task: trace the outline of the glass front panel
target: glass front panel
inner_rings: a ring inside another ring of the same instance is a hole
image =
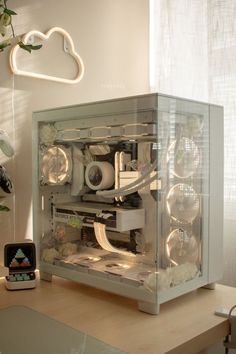
[[[163,285],[159,284],[159,290],[167,289],[203,276],[203,267],[207,266],[205,261],[208,235],[209,159],[209,137],[208,114],[208,105],[200,104],[184,100],[159,96],[158,114],[157,121],[158,127],[160,172],[161,180],[160,203],[162,212],[159,216],[159,233],[161,237],[160,246],[160,268],[158,272],[162,272]]]
[[[117,288],[116,292],[149,302],[156,303],[157,245],[157,191],[161,188],[157,171],[156,117],[152,104],[144,108],[139,99],[118,101],[110,102],[103,115],[98,112],[92,114],[93,105],[76,109],[78,119],[71,119],[64,116],[62,120],[56,118],[50,119],[50,114],[42,114],[38,123],[38,153],[39,157],[37,183],[39,189],[40,241],[41,269],[49,271],[47,265],[60,267],[68,271],[75,271],[78,275],[86,276],[89,283],[96,279],[96,284],[102,287],[106,280],[111,280],[110,290]],[[98,110],[104,110],[102,103]]]

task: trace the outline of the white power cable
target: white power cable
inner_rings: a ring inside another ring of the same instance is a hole
[[[15,152],[15,143],[16,139],[15,132],[16,131],[15,126],[15,76],[13,73],[12,78],[12,88],[11,103],[13,122],[12,121],[13,137],[13,149]],[[13,206],[12,210],[13,216],[13,239],[15,242],[16,238],[16,201],[15,192],[14,190],[13,199]],[[16,168],[15,153],[13,156],[13,173],[15,179],[16,177]]]

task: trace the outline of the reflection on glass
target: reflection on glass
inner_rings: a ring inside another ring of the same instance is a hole
[[[182,223],[191,223],[195,219],[198,214],[200,205],[199,196],[192,187],[184,183],[180,183],[173,186],[168,193],[166,201],[167,205],[167,209],[170,216],[175,220]]]
[[[63,184],[67,182],[70,177],[72,166],[71,160],[63,147],[53,146],[46,149],[43,153],[41,164],[41,172],[44,183],[53,184]]]
[[[193,175],[199,165],[200,159],[199,149],[198,148],[194,141],[188,138],[183,137],[178,140],[175,140],[170,146],[168,150],[167,160],[170,164],[170,168],[175,176],[181,178],[187,178]]]
[[[167,255],[172,264],[176,265],[180,265],[188,262],[192,263],[196,263],[198,260],[198,254],[199,246],[197,241],[194,235],[189,235],[184,229],[180,228],[172,231],[169,235],[166,241],[166,249]]]

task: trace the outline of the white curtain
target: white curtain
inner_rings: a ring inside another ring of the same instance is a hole
[[[150,0],[150,84],[151,90],[178,96],[224,105],[225,162],[224,167],[225,230],[224,234],[225,248],[225,265],[223,282],[236,287],[236,173],[236,0]]]
[[[177,96],[204,100],[208,100],[208,53],[207,18],[207,8],[205,0],[150,0],[150,81],[151,89]]]

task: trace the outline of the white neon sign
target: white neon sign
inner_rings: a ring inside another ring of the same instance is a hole
[[[79,82],[82,78],[84,74],[84,65],[82,60],[78,53],[76,52],[74,47],[74,43],[71,37],[68,32],[63,29],[59,27],[53,27],[47,32],[45,34],[37,30],[33,30],[25,34],[22,40],[23,44],[29,44],[30,39],[36,37],[42,40],[48,40],[51,35],[56,32],[62,35],[68,46],[68,53],[73,57],[77,64],[78,68],[77,73],[75,78],[71,79],[67,79],[59,77],[47,75],[19,69],[17,65],[17,53],[20,48],[18,45],[15,45],[10,52],[10,65],[11,69],[14,74],[23,76],[36,78],[64,83],[71,84],[75,84]]]

